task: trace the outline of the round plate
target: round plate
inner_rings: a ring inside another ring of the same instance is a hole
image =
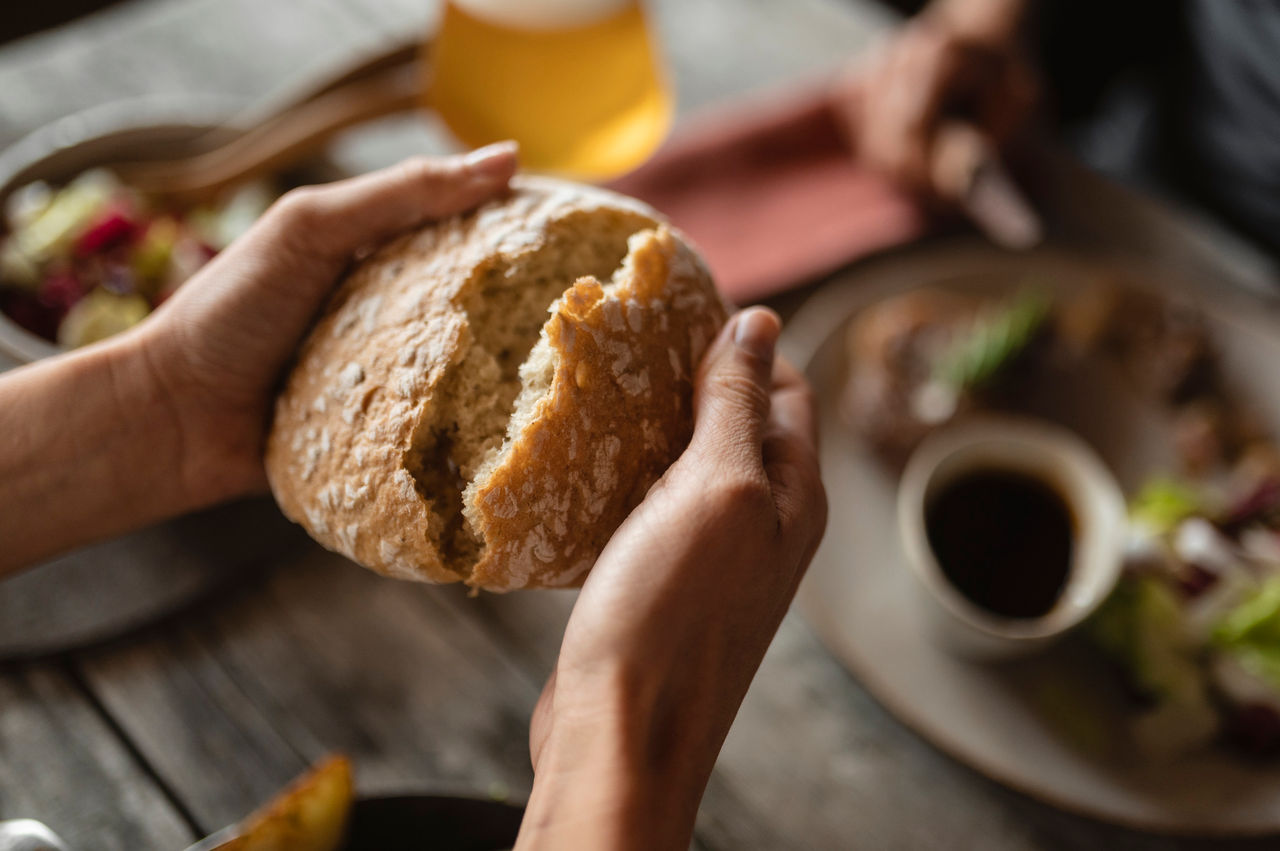
[[[926,633],[919,595],[897,540],[894,507],[897,479],[843,423],[835,409],[845,374],[844,332],[851,316],[881,298],[924,285],[999,293],[1029,283],[1068,291],[1097,276],[1100,269],[1118,270],[1135,284],[1158,285],[1203,303],[1226,377],[1236,393],[1256,404],[1280,435],[1280,385],[1273,366],[1280,361],[1280,317],[1256,299],[1225,291],[1219,282],[1183,282],[1165,272],[1045,250],[1016,256],[964,243],[894,256],[851,272],[817,293],[786,327],[782,353],[804,367],[818,394],[823,437],[822,462],[832,519],[798,597],[800,607],[826,645],[891,713],[941,750],[1003,784],[1065,810],[1138,829],[1174,834],[1253,835],[1280,832],[1280,764],[1248,763],[1224,751],[1210,750],[1168,762],[1136,754],[1126,736],[1127,705],[1100,659],[1077,641],[1068,641],[1035,658],[997,665],[966,662],[947,654]],[[1032,392],[1031,408],[1074,429],[1097,448],[1127,489],[1167,465],[1166,417],[1135,399],[1120,375],[1099,374],[1068,377]]]

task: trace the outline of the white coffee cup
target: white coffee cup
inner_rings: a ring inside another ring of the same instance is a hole
[[[922,443],[908,462],[898,493],[898,524],[908,562],[923,593],[930,631],[946,650],[968,657],[993,659],[1023,655],[1042,648],[1067,633],[1092,614],[1111,592],[1121,572],[1125,539],[1126,507],[1121,489],[1103,462],[1079,437],[1059,427],[1027,419],[993,417],[969,421],[939,430]],[[1071,562],[1061,593],[1049,612],[1033,618],[1008,618],[982,608],[960,592],[939,567],[926,532],[926,511],[940,490],[965,475],[980,471],[1004,471],[1025,475],[1044,482],[1062,497],[1075,520]]]

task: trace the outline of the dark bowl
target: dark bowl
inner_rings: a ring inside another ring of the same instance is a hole
[[[354,804],[344,851],[492,851],[500,851],[514,846],[524,811],[522,807],[486,799],[440,796],[405,795],[399,796],[360,798]],[[231,826],[190,847],[185,851],[214,851],[237,836],[238,826]]]

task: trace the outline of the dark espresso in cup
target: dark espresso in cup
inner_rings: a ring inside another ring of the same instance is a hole
[[[1002,617],[1024,619],[1042,617],[1054,607],[1065,587],[1071,567],[1075,535],[1073,514],[1067,502],[1051,484],[1027,474],[1006,469],[978,469],[961,475],[940,487],[926,505],[925,526],[929,545],[944,576],[964,596],[979,607]]]

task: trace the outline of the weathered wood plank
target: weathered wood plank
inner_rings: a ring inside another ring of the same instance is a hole
[[[137,851],[141,849],[179,849],[192,841],[192,832],[156,784],[121,743],[113,731],[67,675],[49,665],[6,670],[0,678],[0,818],[34,818],[45,822],[75,848],[108,851]]]
[[[222,95],[232,104],[246,105],[344,63],[382,42],[382,37],[368,26],[361,26],[333,0],[165,0],[125,3],[64,28],[19,41],[0,51],[0,144],[68,113],[111,101],[141,96]]]
[[[102,663],[92,654],[81,671],[119,726],[184,804],[204,833],[242,817],[305,767],[308,760],[297,752],[243,695],[238,685],[226,672],[221,663],[185,631],[166,631],[153,640],[112,653]],[[108,673],[99,673],[100,664]]]
[[[373,793],[412,789],[526,797],[531,782],[526,727],[541,684],[496,647],[459,589],[426,587],[385,581],[329,554],[314,551],[224,606],[192,617],[187,627],[129,646],[86,656],[83,673],[126,734],[187,806],[202,827],[212,828],[240,817],[311,760],[330,750],[344,751],[355,759],[360,790]]]

